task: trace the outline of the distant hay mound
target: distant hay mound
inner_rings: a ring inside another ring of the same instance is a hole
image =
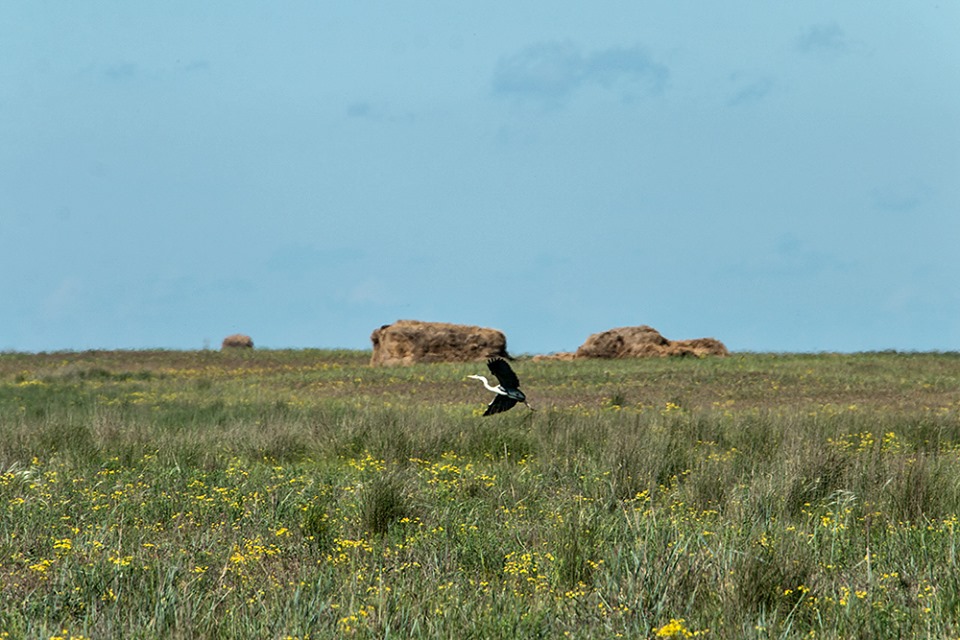
[[[649,326],[644,326],[618,328],[591,335],[576,351],[576,358],[609,358],[642,357],[660,354],[668,346],[670,342],[657,331]]]
[[[717,339],[708,338],[674,341],[667,339],[650,326],[640,326],[616,328],[589,336],[585,342],[576,351],[575,358],[622,358],[645,357],[686,356],[729,355],[728,349]]]
[[[666,355],[693,355],[698,357],[707,356],[727,356],[731,354],[722,342],[714,338],[706,337],[703,338],[673,341],[671,347],[671,352]]]
[[[243,334],[232,334],[223,339],[222,345],[222,349],[239,348],[253,348],[254,345],[251,337]]]
[[[399,320],[393,324],[385,325],[372,332],[373,353],[370,365],[382,366],[410,365],[416,363],[481,361],[491,357],[509,357],[506,350],[506,339],[503,333],[494,329],[446,323]]]
[[[570,361],[575,360],[576,354],[572,352],[554,352],[556,353],[534,355],[531,359],[532,362],[559,361]]]

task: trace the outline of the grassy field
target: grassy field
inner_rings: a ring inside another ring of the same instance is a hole
[[[960,638],[960,577],[956,531],[960,526],[960,354],[736,355],[728,358],[514,363],[535,413],[522,406],[502,415],[480,418],[490,395],[466,374],[482,372],[483,365],[440,364],[387,369],[367,367],[369,352],[309,351],[104,352],[0,355],[0,638],[656,638]]]

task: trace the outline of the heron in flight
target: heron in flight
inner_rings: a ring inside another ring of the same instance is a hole
[[[519,402],[523,402],[529,409],[534,410],[527,402],[524,394],[519,388],[519,379],[505,359],[497,357],[488,360],[487,365],[492,374],[496,377],[499,384],[491,387],[486,377],[479,375],[471,375],[467,377],[480,380],[486,389],[496,394],[483,415],[486,416],[506,411],[512,408]]]

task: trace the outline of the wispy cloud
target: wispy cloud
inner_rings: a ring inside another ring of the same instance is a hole
[[[138,64],[126,62],[124,63],[119,63],[108,66],[104,70],[104,75],[110,80],[116,82],[122,82],[131,80],[138,76],[139,72]]]
[[[185,61],[177,60],[171,65],[166,67],[127,61],[120,61],[95,67],[95,72],[102,80],[115,85],[130,85],[145,81],[159,81],[168,80],[174,77],[201,74],[210,71],[211,66],[208,61],[200,59]]]
[[[794,234],[789,232],[784,234],[765,250],[761,247],[757,252],[726,268],[727,273],[739,277],[759,281],[793,280],[814,278],[827,274],[834,275],[848,273],[855,268],[855,264],[848,259],[806,244]]]
[[[75,276],[71,276],[62,280],[43,300],[41,317],[45,320],[58,320],[71,315],[82,303],[86,293],[85,288],[80,278]]]
[[[734,74],[730,79],[736,86],[733,93],[727,101],[727,106],[740,106],[760,101],[774,90],[776,82],[771,78],[766,76],[757,78],[744,79],[738,74]]]
[[[209,61],[197,59],[181,64],[178,60],[178,66],[180,70],[186,73],[192,73],[210,70],[210,65]]]
[[[307,244],[299,243],[293,243],[278,248],[266,259],[266,265],[273,270],[290,274],[304,274],[320,270],[341,268],[346,270],[364,255],[361,250],[350,247],[334,247],[322,248]]]
[[[897,213],[911,211],[923,204],[928,194],[928,189],[920,184],[911,186],[888,186],[874,190],[872,194],[874,207],[878,210]]]
[[[395,296],[391,291],[390,287],[380,279],[372,276],[368,276],[353,286],[347,294],[347,299],[350,304],[359,305],[373,305],[388,304],[395,300]]]
[[[813,25],[798,37],[796,45],[799,50],[805,53],[824,53],[837,54],[845,52],[848,48],[846,34],[840,26],[834,23]]]
[[[568,41],[535,44],[500,60],[494,72],[493,89],[495,95],[539,102],[546,105],[560,105],[583,87],[596,86],[619,93],[621,97],[630,97],[639,90],[649,94],[657,94],[663,91],[669,76],[669,69],[657,61],[642,47],[614,47],[585,53],[574,43]]]
[[[347,104],[345,112],[347,118],[359,121],[399,123],[411,123],[416,121],[419,117],[416,112],[399,110],[392,107],[388,104],[376,103],[360,99]]]
[[[369,102],[363,101],[357,101],[348,105],[347,112],[348,117],[357,118],[365,118],[373,116],[373,107]]]

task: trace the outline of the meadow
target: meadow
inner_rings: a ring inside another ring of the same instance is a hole
[[[501,415],[480,417],[490,396],[468,373],[483,373],[483,364],[439,364],[371,369],[368,351],[233,351],[0,354],[0,639],[195,638],[947,638],[960,638],[960,577],[956,531],[960,524],[960,355],[952,353],[738,354],[725,358],[513,363],[535,412],[521,406]]]

